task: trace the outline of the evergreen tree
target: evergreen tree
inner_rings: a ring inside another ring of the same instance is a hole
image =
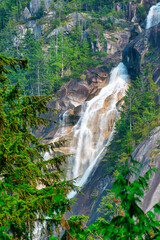
[[[34,97],[22,96],[19,84],[11,86],[6,75],[11,72],[11,68],[16,71],[19,68],[25,68],[27,62],[23,60],[7,58],[0,56],[0,138],[0,225],[0,239],[32,239],[34,234],[35,224],[47,222],[46,235],[46,240],[52,233],[52,225],[58,226],[64,222],[63,215],[70,207],[71,201],[66,198],[70,190],[74,188],[72,182],[65,180],[64,173],[60,166],[65,162],[65,156],[54,157],[54,148],[53,144],[47,145],[43,144],[31,133],[31,129],[48,124],[49,120],[44,118],[39,114],[51,111],[46,105],[51,97]],[[51,159],[44,161],[43,156],[45,152],[50,152]]]
[[[147,171],[143,177],[141,176],[137,177],[140,171],[139,172],[140,163],[132,159],[130,152],[125,164],[120,168],[120,172],[115,181],[113,185],[113,190],[116,195],[116,197],[120,199],[121,206],[122,208],[120,212],[114,216],[110,222],[103,219],[99,219],[96,223],[91,226],[91,230],[95,232],[97,236],[101,237],[103,239],[128,239],[132,240],[139,239],[139,240],[146,239],[144,240],[151,239],[159,239],[160,235],[160,222],[155,219],[155,213],[160,213],[160,204],[156,204],[153,208],[153,211],[149,211],[146,213],[141,209],[140,205],[144,195],[144,191],[148,190],[148,181],[152,173],[156,169],[151,169]],[[137,178],[134,181],[133,178]]]
[[[129,147],[130,143],[134,149],[144,138],[148,136],[149,132],[155,127],[159,125],[160,117],[160,109],[159,104],[156,100],[156,96],[158,87],[153,81],[151,73],[151,69],[149,65],[144,70],[144,74],[135,80],[131,85],[126,93],[126,94],[120,115],[120,119],[116,123],[116,127],[114,136],[106,154],[106,159],[111,167],[107,171],[111,171],[123,162],[125,162],[127,149]]]
[[[137,239],[140,240],[150,240],[152,239],[159,240],[160,236],[160,222],[155,219],[155,214],[160,212],[160,204],[158,203],[154,205],[152,209],[145,213],[141,208],[141,201],[144,197],[144,193],[148,188],[148,182],[151,175],[153,171],[157,171],[157,169],[148,170],[144,175],[145,176],[140,176],[140,172],[139,167],[141,167],[139,162],[133,160],[132,156],[129,149],[128,157],[124,165],[119,169],[119,173],[116,178],[114,182],[112,191],[115,196],[114,200],[117,204],[116,208],[111,208],[107,202],[105,206],[107,213],[111,211],[112,218],[108,221],[103,218],[100,218],[88,227],[86,225],[87,217],[83,216],[74,216],[70,218],[69,223],[68,233],[66,232],[62,239],[72,239],[83,240],[90,239],[117,240],[126,239],[133,240]],[[112,211],[115,209],[115,212]]]
[[[23,40],[21,40],[22,42],[19,47],[20,55],[24,58],[28,58],[29,60],[29,68],[26,72],[25,70],[25,81],[23,81],[23,89],[27,91],[29,95],[40,95],[40,91],[42,87],[43,80],[44,64],[44,56],[40,42],[37,40],[35,38],[34,34],[28,29]]]

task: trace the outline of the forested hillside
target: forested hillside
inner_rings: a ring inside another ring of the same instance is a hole
[[[160,4],[158,0],[109,0],[0,0],[0,7],[0,157],[0,240],[48,240],[125,239],[156,239],[160,239],[160,198],[159,194],[160,164],[160,86]]]
[[[29,69],[23,73],[18,75],[19,80],[23,89],[27,95],[38,95],[51,94],[59,89],[59,87],[73,77],[79,76],[83,70],[91,66],[96,65],[101,62],[94,59],[94,55],[105,56],[107,53],[107,41],[104,35],[105,30],[123,31],[127,26],[125,12],[125,5],[128,1],[122,1],[122,9],[115,11],[115,2],[110,0],[107,4],[106,1],[52,1],[48,2],[42,1],[30,1],[2,1],[0,8],[1,15],[0,18],[0,51],[10,57],[29,58]],[[145,15],[145,8],[141,6],[137,9],[140,9],[140,15]],[[16,77],[11,76],[13,84],[16,82]],[[113,35],[110,42],[115,42],[115,38]],[[47,2],[49,4],[46,9]],[[118,20],[119,18],[124,20]]]

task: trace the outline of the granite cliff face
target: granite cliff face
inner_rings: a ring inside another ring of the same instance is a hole
[[[48,13],[50,5],[53,1],[51,0],[42,0],[44,1],[40,0],[31,0],[29,4],[29,10],[31,14],[31,15],[35,15],[38,11],[44,2],[45,9]]]
[[[51,102],[50,106],[59,110],[59,113],[55,116],[47,116],[52,118],[52,122],[49,127],[40,129],[42,130],[36,133],[38,137],[43,137],[44,142],[53,142],[54,139],[67,140],[65,144],[61,149],[56,150],[64,153],[70,153],[71,147],[70,143],[74,135],[74,127],[78,123],[83,111],[83,104],[99,94],[100,90],[108,84],[112,69],[117,66],[121,59],[126,66],[133,82],[139,74],[149,63],[153,66],[152,72],[154,81],[160,85],[160,24],[147,29],[142,32],[138,22],[136,24],[136,3],[133,1],[126,6],[125,12],[127,20],[134,21],[128,24],[124,31],[117,32],[111,31],[105,31],[104,36],[107,41],[107,46],[101,45],[99,41],[99,32],[95,30],[97,36],[95,44],[90,41],[90,46],[93,52],[103,50],[108,53],[108,57],[101,57],[102,64],[95,68],[91,68],[84,71],[79,78],[72,79],[59,90],[59,99]],[[89,216],[89,224],[95,220],[100,214],[97,209],[103,196],[106,195],[105,189],[110,189],[113,182],[113,175],[105,172],[108,168],[108,163],[103,161],[97,161],[87,181],[82,190],[83,194],[76,195],[77,203],[72,206],[73,214],[83,214]],[[142,162],[141,175],[147,170],[152,161],[155,166],[159,168],[159,153],[151,160],[151,152],[156,149],[157,140],[160,140],[160,129],[157,128],[137,147],[133,154],[134,159]],[[158,172],[150,179],[150,190],[145,196],[142,207],[146,211],[150,209],[153,204],[160,201],[159,196],[160,173]],[[52,11],[46,16],[47,24],[40,26],[39,33],[44,34],[48,40],[52,36],[62,29],[56,28],[46,36],[45,34],[48,29],[48,20],[52,21],[56,14]],[[70,16],[69,21],[63,28],[69,32],[75,24],[76,12]],[[112,114],[109,121],[106,136],[107,141],[114,125],[115,115]],[[113,100],[113,95],[107,97],[103,107],[100,112],[106,114],[105,110]],[[150,6],[158,1],[147,2],[149,1],[141,1],[148,11]],[[87,28],[81,36],[89,41],[90,32]],[[118,111],[123,103],[123,98],[119,96],[119,100],[116,105]],[[33,12],[41,1],[31,1]],[[32,28],[34,23],[35,30],[38,24],[29,20],[27,23]],[[96,132],[101,131],[100,127],[97,131],[96,127],[93,131],[96,140]],[[84,15],[78,15],[81,20],[86,21]],[[121,8],[121,4],[115,6],[118,12]],[[54,122],[55,120],[61,123],[58,128]],[[31,10],[26,10],[26,15],[31,13]],[[89,163],[83,163],[85,167]],[[74,166],[74,161],[70,163]],[[95,127],[98,122],[95,122]],[[77,139],[75,139],[76,144]]]
[[[159,2],[159,0],[142,0],[143,5],[147,10],[147,12],[150,8],[152,6]]]
[[[160,36],[160,24],[157,25],[145,30],[140,34],[132,41],[127,45],[123,52],[122,62],[123,60],[123,62],[127,67],[132,80],[136,79],[136,77],[141,73],[139,72],[143,72],[143,69],[146,65],[148,63],[153,66],[153,73],[152,71],[154,81],[158,84],[159,84],[160,72],[160,40],[159,42]]]
[[[54,135],[57,130],[57,126],[54,123],[55,120],[59,120],[66,111],[69,111],[67,119],[66,127],[74,125],[78,120],[80,116],[81,109],[81,105],[86,101],[91,99],[99,93],[102,88],[108,84],[110,76],[110,73],[113,68],[117,66],[121,59],[121,52],[116,52],[115,54],[102,58],[103,63],[95,68],[91,68],[84,71],[79,78],[72,79],[65,85],[60,89],[58,93],[59,99],[50,103],[50,106],[59,110],[59,113],[55,116],[49,116],[53,121],[49,127],[43,129],[39,132],[37,132],[37,136],[43,137],[46,141],[54,138]]]
[[[88,181],[82,190],[82,194],[78,194],[76,197],[76,204],[72,206],[72,210],[74,214],[83,214],[89,216],[89,220],[88,224],[94,222],[96,218],[102,216],[97,210],[103,196],[106,195],[106,189],[111,189],[113,182],[114,177],[110,174],[105,174],[103,170],[108,168],[108,163],[102,160],[97,167],[88,180]],[[142,175],[150,168],[156,167],[160,169],[160,152],[153,155],[156,151],[159,145],[158,141],[160,141],[160,127],[158,127],[151,131],[148,137],[139,144],[133,153],[133,158],[138,161],[142,164],[142,166],[140,174]],[[144,211],[149,211],[153,206],[155,204],[160,202],[160,170],[159,172],[154,173],[150,179],[149,184],[149,191],[146,191],[144,198],[142,202],[142,207]]]
[[[135,150],[133,154],[133,158],[138,161],[142,164],[142,168],[140,174],[144,175],[145,172],[151,168],[155,168],[159,169],[156,173],[153,173],[150,179],[149,184],[149,189],[145,194],[143,202],[142,207],[145,211],[149,211],[155,204],[160,202],[160,157],[160,152],[156,154],[156,150],[159,145],[158,141],[160,141],[160,127],[157,127],[157,128],[151,131],[147,139],[141,142],[139,145]]]

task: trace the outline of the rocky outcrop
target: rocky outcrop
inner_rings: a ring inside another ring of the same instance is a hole
[[[135,22],[136,18],[136,9],[137,5],[136,1],[132,1],[128,2],[124,4],[125,3],[121,3],[119,2],[115,3],[114,7],[117,12],[122,11],[122,9],[125,13],[125,16],[128,21],[132,21]]]
[[[159,42],[160,34],[160,24],[157,25],[152,27],[148,29],[143,32],[127,45],[123,52],[122,56],[122,60],[123,62],[127,67],[132,80],[135,80],[136,78],[140,73],[140,71],[143,72],[143,69],[146,65],[148,63],[153,66],[153,71],[152,69],[153,77],[154,80],[157,84],[159,80],[160,58],[160,40]]]
[[[92,173],[86,184],[82,190],[82,194],[76,194],[76,203],[72,207],[73,214],[78,214],[82,215],[83,214],[89,216],[89,220],[88,224],[93,222],[102,215],[97,210],[103,196],[107,194],[106,189],[111,189],[114,179],[114,177],[110,174],[106,174],[108,167],[108,163],[104,161],[101,161]],[[151,131],[147,139],[143,140],[138,146],[135,150],[133,154],[133,158],[138,161],[142,164],[140,175],[144,175],[148,169],[153,167],[160,169],[160,152],[156,154],[157,147],[160,140],[160,127],[158,127]],[[149,181],[149,190],[145,192],[144,198],[142,202],[142,207],[144,211],[148,211],[152,209],[153,205],[160,202],[160,172],[159,170],[152,175]]]
[[[116,67],[120,61],[121,57],[121,52],[117,52],[113,55],[110,55],[106,57],[101,58],[102,63],[101,66],[97,66],[96,68],[91,68],[84,71],[79,78],[76,78],[71,80],[59,90],[57,94],[59,99],[50,103],[50,106],[55,109],[59,110],[58,114],[55,117],[51,114],[47,116],[52,119],[52,123],[46,128],[41,129],[41,131],[36,133],[37,138],[38,137],[42,137],[47,140],[52,139],[54,138],[55,130],[57,128],[54,122],[55,121],[59,121],[60,116],[65,112],[68,110],[74,109],[75,115],[74,119],[75,118],[77,121],[81,110],[81,105],[87,100],[89,100],[98,94],[102,87],[103,87],[108,83],[110,75],[110,70],[111,72],[112,68]],[[71,114],[73,120],[73,111]]]
[[[145,194],[143,202],[142,207],[145,211],[148,211],[152,209],[153,205],[157,204],[155,203],[160,203],[160,154],[160,150],[157,154],[156,151],[157,147],[160,143],[157,142],[160,141],[160,127],[157,127],[157,128],[151,131],[147,139],[141,142],[137,148],[135,150],[133,154],[133,158],[142,164],[140,175],[144,175],[150,168],[156,168],[159,170],[155,173],[153,173],[149,181],[149,189]]]
[[[142,0],[143,5],[146,9],[148,11],[152,5],[154,5],[160,1],[158,0]]]
[[[50,5],[52,2],[52,0],[31,0],[29,4],[29,8],[31,15],[35,15],[42,6],[43,2],[45,6],[45,9],[48,13]]]
[[[28,8],[26,6],[23,13],[23,16],[22,16],[24,20],[29,20],[27,19],[31,18],[31,14]]]
[[[142,31],[141,27],[140,27],[139,23],[134,23],[134,24],[131,29],[130,32],[130,37],[129,42],[135,39]]]
[[[104,32],[104,36],[107,42],[106,52],[109,54],[113,54],[118,51],[122,51],[127,44],[129,43],[130,33],[126,28],[126,31],[119,31],[112,33],[114,32],[110,32],[106,31]],[[106,49],[101,49],[104,50]]]
[[[70,33],[73,28],[76,24],[77,20],[79,24],[83,26],[84,25],[86,25],[87,19],[90,19],[90,16],[88,14],[82,13],[74,12],[69,14],[66,20],[67,21],[64,25],[54,29],[54,30],[49,33],[46,37],[48,39],[50,39],[52,36],[60,34],[58,33],[60,32],[64,32],[62,33],[66,34]]]

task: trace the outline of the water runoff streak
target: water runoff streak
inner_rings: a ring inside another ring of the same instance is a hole
[[[159,22],[160,24],[160,2],[150,8],[147,18],[147,20],[146,29],[147,29],[158,24]]]
[[[80,179],[76,181],[76,185],[81,187],[86,181],[92,170],[99,159],[103,151],[105,146],[107,146],[110,140],[113,133],[115,121],[118,115],[117,104],[125,95],[125,92],[128,87],[128,82],[129,78],[128,74],[127,69],[123,63],[120,63],[117,67],[113,69],[108,85],[101,90],[98,95],[89,101],[85,102],[82,106],[82,111],[81,116],[78,122],[73,129],[73,137],[71,143],[71,153],[75,155],[70,159],[69,164],[70,171],[69,172],[69,178],[75,178],[80,177]],[[69,199],[75,195],[75,191],[69,194]]]

